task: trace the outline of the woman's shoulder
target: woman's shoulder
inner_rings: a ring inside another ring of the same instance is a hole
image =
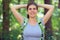
[[[21,26],[23,26],[27,24],[28,20],[28,18],[24,17],[23,18],[23,22]]]
[[[28,20],[28,18],[26,17],[24,17],[24,21],[27,22]]]
[[[43,18],[42,16],[41,18],[37,17],[37,20],[39,24],[41,22],[42,25],[44,25]]]

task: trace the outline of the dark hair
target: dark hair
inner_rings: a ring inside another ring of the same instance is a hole
[[[38,10],[38,5],[34,2],[29,2],[27,6],[27,11],[30,5],[35,5],[37,10]],[[27,18],[29,18],[29,15],[27,13]]]
[[[27,11],[30,5],[35,5],[37,10],[38,10],[38,5],[34,2],[30,2],[29,4],[28,2],[27,9]]]

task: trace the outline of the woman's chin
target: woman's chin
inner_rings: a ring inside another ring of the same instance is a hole
[[[32,15],[31,18],[32,18],[36,17]]]

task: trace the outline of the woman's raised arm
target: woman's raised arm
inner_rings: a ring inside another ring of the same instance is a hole
[[[45,25],[51,16],[54,10],[54,6],[46,4],[40,4],[37,6],[42,7],[48,9],[48,10],[44,17],[43,16],[43,21]]]
[[[20,12],[20,15],[19,12],[16,10],[20,8],[24,8],[28,5],[26,4],[24,5],[15,5],[10,7],[11,11],[12,11],[14,16],[15,16],[17,20],[21,25],[23,22],[23,17]]]

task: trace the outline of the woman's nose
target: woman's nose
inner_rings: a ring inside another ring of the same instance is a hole
[[[33,10],[32,8],[31,12],[35,11]]]
[[[32,11],[34,11],[33,7],[31,10]]]

